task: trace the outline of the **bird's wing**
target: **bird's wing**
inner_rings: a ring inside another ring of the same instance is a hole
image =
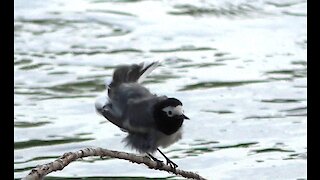
[[[95,108],[97,113],[103,116],[107,119],[112,123],[117,126],[122,130],[126,132],[127,131],[124,127],[123,125],[123,121],[121,120],[121,116],[115,112],[112,108],[112,106],[106,96],[100,96],[96,99],[95,104]]]
[[[97,97],[95,101],[95,108],[96,112],[100,114],[100,116],[105,105],[109,103],[109,101],[106,95],[106,92],[104,92],[104,93]]]
[[[147,89],[143,87],[138,83],[143,81],[147,75],[151,73],[160,63],[159,61],[155,61],[150,63],[143,63],[131,65],[121,66],[115,69],[111,83],[106,86],[108,92],[101,96],[96,99],[95,105],[96,111],[101,115],[120,128],[130,131],[130,125],[133,124],[133,127],[139,127],[141,123],[142,128],[143,127],[149,124],[150,119],[146,118],[142,120],[143,116],[137,119],[137,112],[143,112],[143,109],[147,107],[152,107],[147,105],[149,102],[141,100],[153,96]],[[129,99],[134,99],[131,104],[131,106],[127,106]],[[128,111],[126,110],[131,108],[132,110]],[[131,120],[130,116],[133,116],[133,119]],[[127,114],[124,112],[132,112]],[[137,120],[141,118],[141,121]]]
[[[125,113],[123,126],[130,131],[143,133],[144,132],[148,132],[153,129],[155,128],[155,120],[153,116],[153,108],[154,104],[162,100],[168,98],[165,96],[161,96],[159,97],[155,95],[141,99],[137,99],[131,100],[128,103],[127,108]]]

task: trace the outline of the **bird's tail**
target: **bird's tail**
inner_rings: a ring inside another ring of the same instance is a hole
[[[159,61],[155,61],[151,63],[143,63],[130,65],[126,65],[118,67],[114,72],[112,81],[109,85],[109,89],[110,88],[120,85],[122,83],[138,82],[141,83],[147,75],[151,73],[160,63]]]

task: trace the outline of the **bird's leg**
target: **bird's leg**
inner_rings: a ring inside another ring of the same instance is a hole
[[[177,164],[176,164],[172,161],[166,156],[165,155],[165,154],[161,152],[159,148],[156,149],[163,155],[166,160],[166,164],[169,165],[171,165],[169,166],[175,170],[178,166]]]
[[[163,166],[163,161],[160,160],[156,158],[149,153],[146,154],[154,161],[156,161],[157,165],[157,169],[158,168]]]

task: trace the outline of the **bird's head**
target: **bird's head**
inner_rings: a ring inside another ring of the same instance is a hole
[[[178,99],[174,98],[168,98],[155,104],[153,114],[154,117],[156,122],[157,128],[164,133],[168,135],[172,134],[178,130],[182,125],[182,124],[185,119],[189,119],[188,117],[184,115],[183,106],[181,102]]]

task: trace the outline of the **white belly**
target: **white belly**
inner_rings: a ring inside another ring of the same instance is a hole
[[[173,134],[169,135],[166,135],[162,133],[161,132],[159,140],[157,142],[158,146],[162,146],[160,147],[165,148],[176,142],[182,138],[182,126],[178,131]]]

